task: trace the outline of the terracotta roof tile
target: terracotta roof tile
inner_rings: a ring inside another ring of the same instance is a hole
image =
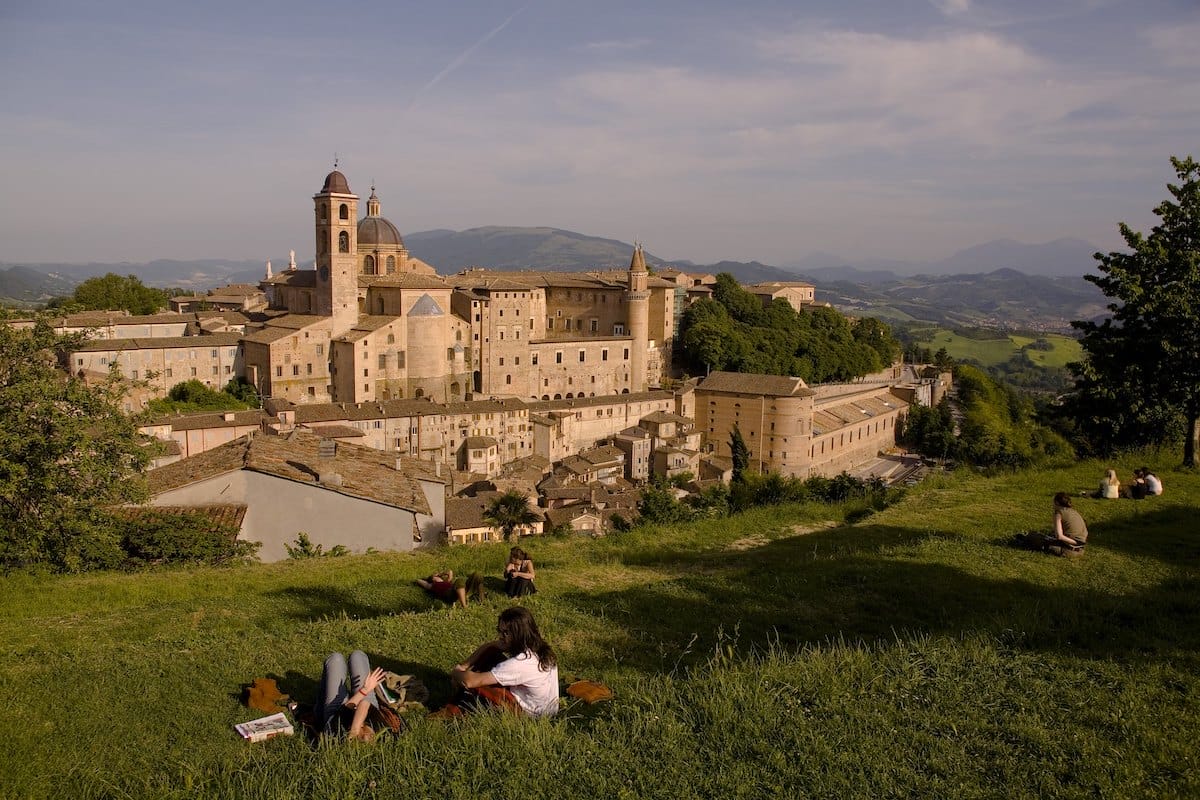
[[[803,380],[797,377],[713,371],[697,387],[698,391],[709,391],[742,394],[773,396],[811,396],[815,393],[807,387]]]

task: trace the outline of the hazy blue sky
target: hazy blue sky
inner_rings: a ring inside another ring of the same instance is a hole
[[[959,248],[1002,236],[1032,243],[1077,236],[1106,249],[1118,246],[1117,221],[1147,227],[1172,175],[1168,155],[1200,155],[1200,5],[1196,0],[840,0],[804,2],[681,0],[553,0],[417,3],[41,0],[0,5],[0,261],[107,261],[205,257],[266,260],[296,248],[301,261],[312,257],[311,200],[337,153],[353,190],[365,199],[374,179],[384,212],[403,232],[485,225],[546,225],[644,243],[659,256],[703,262],[730,259],[787,263],[817,249],[857,257],[939,258]]]

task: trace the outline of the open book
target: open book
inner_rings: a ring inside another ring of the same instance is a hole
[[[280,712],[272,715],[247,722],[236,724],[235,729],[245,740],[253,742],[261,741],[281,735],[293,735],[294,728],[284,713]]]

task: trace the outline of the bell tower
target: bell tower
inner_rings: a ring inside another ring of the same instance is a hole
[[[630,392],[644,392],[647,387],[647,366],[649,342],[649,308],[648,273],[641,244],[636,242],[628,273],[628,284],[627,299],[629,330],[633,340],[630,361]]]
[[[322,189],[314,197],[316,253],[315,260],[316,272],[315,297],[317,315],[333,317],[332,337],[337,337],[347,332],[358,320],[358,295],[356,258],[357,246],[357,196],[352,194],[345,176],[339,170],[335,169],[326,176]]]

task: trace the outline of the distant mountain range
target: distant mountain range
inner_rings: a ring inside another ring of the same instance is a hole
[[[651,268],[670,264],[684,270],[711,273],[729,272],[744,283],[807,280],[817,288],[817,298],[854,313],[870,314],[898,321],[926,320],[948,325],[1028,326],[1060,329],[1071,319],[1091,318],[1104,313],[1104,296],[1080,276],[1090,268],[1094,247],[1080,240],[1064,239],[1032,245],[1007,240],[990,242],[958,252],[938,262],[924,263],[879,260],[852,262],[829,253],[813,253],[786,268],[753,261],[706,264],[667,260],[646,252]],[[429,229],[405,236],[410,253],[448,275],[474,265],[503,270],[527,269],[573,271],[627,267],[634,246],[628,243],[554,228],[524,228],[491,226],[458,231]],[[148,285],[202,290],[236,282],[257,282],[265,274],[263,261],[159,260],[146,263],[30,264],[0,264],[0,300],[25,305],[45,303],[52,297],[67,295],[84,279],[110,272],[136,276]],[[272,260],[277,270],[288,262],[285,257]]]

